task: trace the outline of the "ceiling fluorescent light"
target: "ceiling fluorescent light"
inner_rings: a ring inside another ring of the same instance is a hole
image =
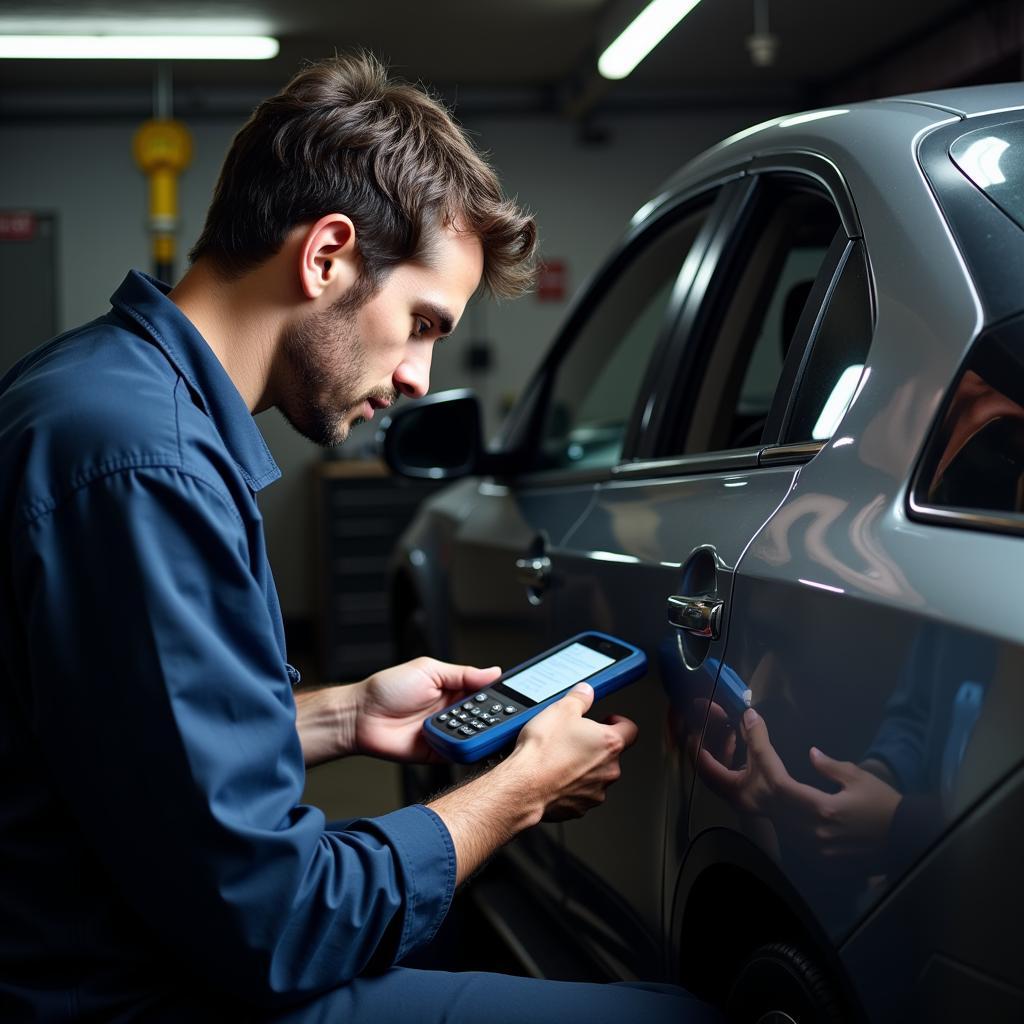
[[[700,0],[652,0],[645,8],[608,47],[601,55],[598,61],[598,70],[604,78],[616,80],[626,78],[635,68],[696,5]]]
[[[266,36],[224,36],[202,35],[186,36],[158,35],[154,36],[134,35],[0,35],[0,59],[124,59],[147,60],[261,60],[274,58],[279,50],[278,40]]]

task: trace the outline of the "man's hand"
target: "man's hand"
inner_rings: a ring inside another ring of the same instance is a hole
[[[445,821],[456,849],[458,882],[462,882],[499,848],[523,830],[543,820],[559,820],[580,815],[604,800],[607,787],[620,776],[619,758],[624,749],[635,741],[638,728],[628,719],[614,715],[603,724],[583,718],[593,702],[593,689],[584,682],[525,724],[513,751],[498,766],[432,801],[429,806]]]
[[[840,786],[836,794],[823,794],[816,800],[814,833],[818,849],[823,856],[831,860],[873,861],[885,846],[893,817],[903,797],[899,792],[876,775],[853,763],[833,760],[815,747],[810,752],[811,762],[817,771]]]
[[[790,775],[771,743],[764,719],[751,708],[745,711],[741,720],[741,734],[747,745],[746,761],[740,769],[732,767],[738,749],[735,735],[725,711],[717,704],[711,702],[706,733],[718,738],[712,749],[706,744],[699,751],[698,766],[700,775],[709,786],[739,809],[751,814],[774,817],[786,801],[799,802],[799,797],[821,792],[796,782]]]
[[[297,718],[296,722],[306,766],[310,767],[355,753],[367,754],[397,761],[435,761],[442,760],[426,744],[421,732],[423,719],[493,682],[501,674],[498,668],[479,669],[467,666],[453,665],[423,657],[376,673],[360,683],[333,686],[296,693]]]
[[[811,763],[820,774],[840,787],[834,794],[799,782],[792,778],[770,741],[765,720],[751,708],[742,716],[741,733],[747,744],[746,765],[736,770],[714,758],[707,748],[701,750],[699,764],[701,775],[710,786],[743,811],[769,817],[777,826],[784,825],[831,865],[871,863],[883,850],[892,818],[903,796],[875,774],[850,762],[835,761],[816,748],[810,750]]]
[[[436,762],[445,760],[430,748],[423,737],[422,726],[425,718],[493,683],[501,675],[498,666],[484,669],[446,663],[427,657],[421,657],[376,673],[359,685],[354,721],[353,752],[404,762]]]
[[[636,725],[625,717],[612,715],[602,724],[583,717],[593,704],[594,690],[583,682],[527,723],[521,731],[514,754],[531,766],[530,771],[543,803],[543,820],[558,821],[581,816],[588,810],[605,801],[607,788],[621,775],[619,759],[623,751],[635,742],[638,732]]]

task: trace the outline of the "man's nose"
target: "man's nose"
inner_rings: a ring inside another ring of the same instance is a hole
[[[424,396],[429,388],[429,377],[431,361],[431,355],[429,347],[423,354],[417,353],[406,357],[394,372],[393,381],[395,388],[403,395],[409,398],[418,398]]]

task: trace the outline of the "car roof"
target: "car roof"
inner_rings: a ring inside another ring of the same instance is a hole
[[[646,216],[668,195],[689,187],[703,179],[714,178],[764,154],[798,150],[818,152],[830,157],[856,145],[858,160],[866,163],[891,161],[894,152],[903,152],[912,158],[914,140],[931,127],[964,118],[1006,110],[1024,109],[1024,83],[1008,83],[937,91],[884,98],[783,115],[742,130],[693,158],[667,181],[643,211]]]
[[[1001,84],[955,88],[891,97],[889,101],[902,101],[933,105],[967,117],[975,116],[1007,109],[1024,107],[1024,84],[1017,82]]]

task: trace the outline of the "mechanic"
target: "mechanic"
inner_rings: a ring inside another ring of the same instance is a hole
[[[306,437],[324,446],[342,442],[353,424],[404,396],[425,394],[433,346],[452,330],[481,280],[497,296],[514,296],[530,285],[536,235],[533,220],[503,196],[495,176],[438,103],[417,88],[393,81],[373,58],[362,54],[311,65],[257,109],[231,145],[189,272],[174,289],[132,271],[113,296],[111,312],[38,348],[0,379],[0,513],[3,517],[0,718],[0,1019],[60,1021],[548,1021],[706,1021],[713,1012],[672,986],[566,984],[487,974],[422,971],[394,966],[435,935],[457,887],[503,844],[538,821],[581,814],[601,802],[637,729],[627,719],[587,720],[592,693],[585,684],[526,726],[513,752],[492,770],[424,805],[332,828],[318,809],[300,804],[305,767],[356,752],[412,762],[429,756],[419,731],[423,717],[495,680],[498,671],[417,659],[354,684],[294,696],[277,597],[266,556],[256,494],[280,475],[252,416],[274,406]]]

